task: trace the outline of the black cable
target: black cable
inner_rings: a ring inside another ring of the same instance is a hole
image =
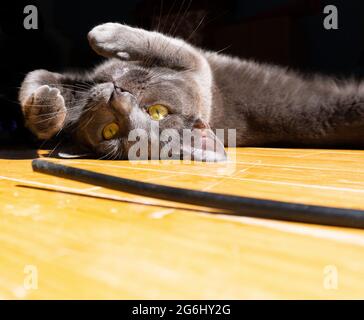
[[[67,166],[37,159],[32,161],[32,166],[34,171],[57,176],[99,186],[106,188],[149,197],[207,207],[227,210],[232,214],[244,216],[280,220],[336,226],[358,228],[364,229],[364,211],[339,208],[300,204],[244,197],[207,192],[197,191],[188,189],[172,187],[132,180]]]

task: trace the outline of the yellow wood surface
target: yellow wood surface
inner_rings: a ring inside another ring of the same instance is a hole
[[[208,212],[212,210],[132,195],[32,172],[31,160],[35,155],[33,151],[0,151],[0,299],[77,298],[219,299],[258,298],[364,298],[364,230],[328,227],[242,217],[234,217]],[[364,209],[364,151],[242,148],[229,151],[229,162],[212,164],[172,161],[141,163],[124,161],[51,159],[61,163],[129,178],[175,186],[255,197],[322,205]]]

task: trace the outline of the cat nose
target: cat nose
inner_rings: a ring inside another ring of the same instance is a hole
[[[130,112],[134,106],[135,107],[137,104],[136,98],[129,92],[128,91],[124,91],[119,87],[115,86],[114,91],[112,95],[111,102],[112,107],[117,111],[123,113],[130,113]]]

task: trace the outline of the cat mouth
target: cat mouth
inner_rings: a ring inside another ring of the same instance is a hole
[[[131,94],[131,92],[122,87],[118,85],[114,82],[113,81],[114,89],[113,93],[120,94],[125,92]]]

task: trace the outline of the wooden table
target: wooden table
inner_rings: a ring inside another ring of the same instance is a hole
[[[206,208],[199,208],[117,192],[32,172],[30,163],[36,151],[0,151],[0,299],[85,298],[211,299],[270,298],[364,298],[364,230],[337,228],[223,215]],[[364,151],[243,148],[229,151],[230,162],[217,164],[195,163],[185,164],[175,161],[141,163],[124,161],[80,160],[53,160],[61,163],[129,178],[169,185],[262,198],[322,205],[364,209]]]

